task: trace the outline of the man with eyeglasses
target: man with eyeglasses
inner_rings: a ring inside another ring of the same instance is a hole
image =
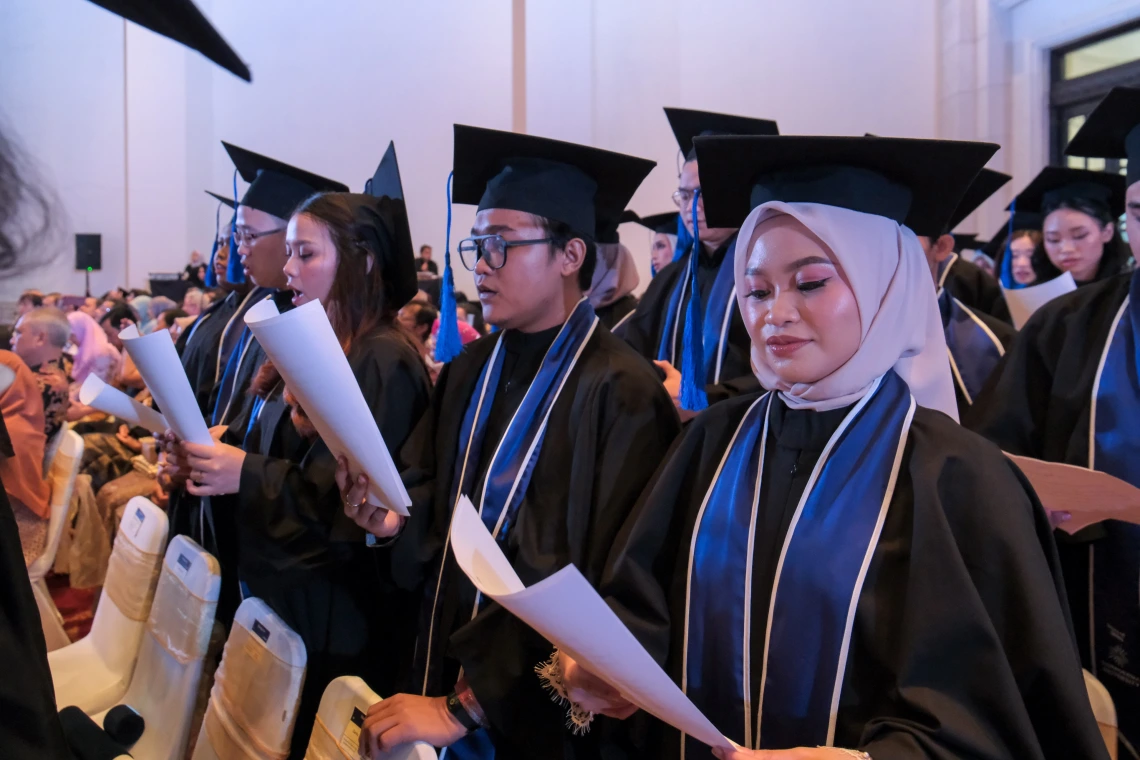
[[[707,405],[757,388],[750,364],[750,341],[737,307],[733,282],[733,253],[737,230],[730,228],[709,228],[705,223],[703,202],[699,195],[700,183],[693,138],[700,135],[778,135],[775,121],[686,109],[664,108],[684,159],[679,172],[679,185],[672,198],[690,235],[694,235],[694,200],[700,249],[694,262],[691,249],[661,271],[653,278],[634,312],[619,333],[640,354],[655,363],[683,421],[689,419]],[[700,330],[694,329],[689,316],[693,308],[699,314]],[[686,367],[695,370],[695,377],[684,376]],[[695,278],[697,299],[693,300]]]
[[[291,212],[307,197],[321,191],[348,191],[345,185],[225,142],[222,143],[244,181],[251,183],[237,205],[233,228],[237,256],[231,255],[227,278],[232,282],[243,282],[247,276],[254,287],[240,299],[233,294],[232,308],[221,314],[211,313],[194,323],[183,349],[184,362],[188,352],[211,354],[215,376],[203,412],[209,426],[228,426],[238,441],[242,440],[253,401],[246,391],[267,357],[244,323],[244,315],[254,304],[271,297],[282,312],[292,308],[290,292],[285,290],[286,280],[283,269],[287,257],[284,232]],[[232,508],[217,508],[208,499],[200,500],[184,491],[185,482],[171,481],[171,535],[187,534],[216,556],[222,565],[223,583],[217,618],[227,624],[240,600],[236,578],[236,535]]]
[[[500,331],[470,344],[440,373],[431,406],[401,453],[401,470],[414,505],[402,533],[382,520],[384,511],[364,502],[367,484],[345,489],[345,501],[358,524],[391,541],[393,576],[424,587],[426,604],[420,630],[413,694],[390,696],[370,708],[362,739],[375,751],[418,740],[448,747],[447,758],[599,757],[612,736],[601,730],[580,737],[566,728],[567,710],[552,701],[535,670],[556,656],[548,642],[494,602],[481,598],[449,553],[449,523],[459,495],[469,496],[521,578],[530,585],[573,563],[594,585],[600,582],[610,546],[680,427],[671,403],[649,365],[601,324],[585,296],[596,263],[595,231],[613,226],[653,162],[550,139],[455,125],[454,202],[479,205],[471,236],[457,246],[464,265],[473,272],[484,317]]]

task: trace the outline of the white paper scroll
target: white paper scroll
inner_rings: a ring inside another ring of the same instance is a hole
[[[1068,512],[1072,517],[1058,527],[1071,534],[1098,522],[1110,519],[1140,524],[1140,489],[1107,473],[1072,465],[1045,461],[1007,454],[1018,466],[1030,481],[1043,505],[1050,511]]]
[[[1002,288],[1003,294],[1009,309],[1015,328],[1020,330],[1036,310],[1053,299],[1077,289],[1077,285],[1070,272],[1065,272],[1060,276],[1041,284],[1019,289],[1008,289]]]
[[[587,669],[608,683],[632,703],[685,733],[713,747],[729,748],[733,746],[696,707],[642,646],[574,566],[570,565],[529,588],[524,587],[469,500],[464,496],[456,506],[451,523],[451,546],[458,564],[480,592],[497,602]]]
[[[295,395],[320,436],[334,455],[346,457],[353,472],[363,472],[370,480],[369,501],[406,516],[411,502],[375,420],[323,308],[317,300],[281,314],[272,300],[264,300],[246,312],[245,321],[280,373],[291,392]]]
[[[153,433],[163,434],[169,426],[164,416],[155,410],[140,403],[121,391],[107,384],[93,372],[85,380],[79,392],[79,401],[83,404],[115,417],[131,425],[145,428]]]
[[[119,333],[119,337],[168,423],[180,439],[193,443],[212,446],[214,442],[210,435],[196,398],[177,354],[172,337],[168,331],[160,330],[141,337],[135,325],[131,325]]]

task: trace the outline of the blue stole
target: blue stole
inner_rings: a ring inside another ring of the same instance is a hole
[[[715,384],[720,382],[721,363],[727,350],[729,325],[732,312],[735,307],[734,252],[736,240],[727,249],[703,309],[702,334],[705,355],[700,363],[705,367],[705,384]],[[679,370],[683,367],[682,357],[677,355],[676,349],[678,345],[680,317],[687,305],[690,282],[689,270],[687,266],[675,284],[669,299],[658,347],[657,359],[667,361]]]
[[[1090,545],[1092,580],[1091,638],[1093,649],[1091,660],[1095,675],[1103,682],[1113,696],[1119,718],[1121,734],[1135,745],[1140,737],[1140,584],[1140,525],[1107,520],[1103,525],[1106,535]],[[1137,431],[1140,410],[1140,269],[1132,275],[1128,296],[1118,311],[1107,341],[1093,390],[1091,421],[1089,467],[1116,476],[1140,488],[1140,435]]]
[[[857,602],[892,496],[915,405],[907,385],[891,370],[858,402],[833,434],[814,469],[786,535],[772,593],[758,704],[752,706],[751,617],[752,563],[772,393],[764,395],[749,408],[729,444],[697,518],[690,549],[682,689],[727,737],[748,748],[779,749],[806,746],[831,746]],[[709,747],[682,735],[683,758],[711,758]]]
[[[549,416],[581,354],[599,322],[589,301],[581,299],[547,352],[534,379],[500,440],[488,465],[477,507],[484,524],[500,544],[505,544],[522,502],[542,446]],[[462,494],[471,494],[478,481],[478,470],[489,417],[503,364],[502,339],[501,334],[491,356],[484,366],[463,418],[454,468],[456,484],[452,502],[453,507]],[[478,730],[445,749],[446,757],[461,760],[468,758],[494,758],[494,748],[484,730]],[[440,563],[431,620],[433,629],[446,565],[446,561]],[[429,629],[427,652],[430,660],[433,630]],[[478,595],[472,618],[479,611]],[[431,672],[430,661],[425,671]]]
[[[210,425],[228,424],[238,372],[244,360],[247,351],[253,339],[253,335],[248,325],[244,325],[244,313],[240,307],[238,313],[243,319],[243,327],[237,344],[231,349],[221,376],[219,393],[211,414]],[[266,288],[266,294],[261,298],[253,299],[248,297],[242,304],[250,306],[271,297],[275,291]],[[223,333],[220,348],[224,348],[228,336]]]
[[[943,288],[938,299],[954,381],[966,400],[971,405],[1005,352],[1001,342],[977,315]]]

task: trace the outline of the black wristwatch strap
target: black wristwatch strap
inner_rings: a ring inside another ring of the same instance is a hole
[[[456,691],[452,690],[446,697],[448,710],[461,724],[469,733],[479,728],[478,724],[473,717],[469,714],[457,695]]]

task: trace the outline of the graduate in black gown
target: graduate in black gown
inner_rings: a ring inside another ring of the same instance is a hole
[[[1000,369],[973,408],[966,423],[1011,453],[1102,470],[1140,487],[1140,351],[1136,337],[1140,327],[1140,273],[1114,275],[1043,305],[1026,323]],[[1072,535],[1057,533],[1083,664],[1107,686],[1116,703],[1122,741],[1131,743],[1133,757],[1140,748],[1140,546],[1140,527],[1109,520]],[[1095,109],[1068,148],[1076,155],[1129,159],[1127,197],[1129,233],[1140,208],[1140,90],[1117,88]],[[1133,252],[1140,250],[1140,235],[1128,235]]]
[[[1041,230],[1042,220],[1040,214],[1025,212],[1017,212],[1012,214],[997,232],[982,246],[982,252],[994,260],[996,275],[1003,289],[1018,289],[1041,283],[1044,274],[1040,263],[1046,260]]]
[[[552,656],[552,645],[496,604],[477,597],[475,589],[450,556],[448,538],[452,509],[461,493],[470,497],[524,583],[534,584],[572,562],[590,582],[598,583],[611,543],[680,426],[672,404],[649,364],[601,325],[583,293],[591,281],[596,230],[612,225],[654,163],[607,151],[537,137],[455,125],[454,201],[479,206],[471,236],[458,244],[464,265],[473,271],[483,314],[500,331],[466,346],[440,373],[430,408],[401,453],[402,475],[413,501],[410,519],[392,545],[394,571],[423,586],[425,604],[417,651],[418,674],[413,693],[388,698],[370,708],[361,740],[386,748],[420,739],[447,748],[445,758],[599,757],[602,736],[576,737],[565,727],[565,713],[543,689],[535,669]],[[354,512],[359,523],[380,536],[391,535],[374,517],[384,511],[367,504]],[[362,483],[344,499],[358,505],[364,494]],[[450,280],[448,252],[443,279]]]
[[[684,230],[679,213],[675,212],[668,212],[644,217],[637,217],[634,221],[649,230],[652,235],[650,248],[651,266],[651,272],[654,278],[682,254],[679,249],[680,232]]]
[[[619,328],[631,316],[639,301],[633,293],[640,281],[631,253],[621,242],[616,225],[611,229],[600,233],[596,245],[596,264],[587,297],[601,323],[612,332]],[[623,216],[623,222],[633,220]]]
[[[779,133],[775,121],[668,107],[665,111],[684,158],[678,189],[673,195],[687,231],[699,239],[699,250],[694,262],[691,248],[655,276],[640,299],[637,309],[622,328],[621,335],[640,355],[656,363],[665,376],[663,381],[684,421],[707,405],[755,389],[756,385],[749,368],[747,335],[731,293],[731,265],[736,229],[708,227],[699,193],[698,163],[693,148],[693,137],[704,134],[771,135]],[[693,226],[694,204],[696,213],[696,231]]]
[[[238,253],[228,270],[232,279],[248,278],[252,287],[242,308],[246,311],[261,300],[272,297],[281,311],[293,308],[283,269],[286,260],[285,235],[287,221],[301,202],[318,191],[346,192],[347,186],[239,147],[223,142],[237,172],[250,184],[236,207],[233,238]],[[254,401],[247,390],[267,357],[241,318],[234,318],[225,337],[229,352],[206,402],[205,418],[210,428],[228,428],[232,440],[242,441]],[[172,504],[171,535],[188,534],[221,562],[223,582],[217,617],[227,624],[240,601],[236,579],[236,529],[232,522],[232,510],[213,510],[211,500],[180,495]],[[174,449],[175,437],[169,432],[163,437],[167,456],[175,458],[166,473],[174,490],[184,488],[179,452]]]
[[[753,341],[752,359],[762,385],[774,390],[714,405],[685,430],[616,543],[602,589],[636,636],[661,658],[690,698],[725,735],[745,748],[720,757],[804,760],[955,758],[1105,758],[1106,750],[1091,711],[1072,636],[1047,516],[1023,476],[996,447],[954,423],[955,407],[943,333],[927,262],[911,228],[930,229],[948,216],[956,199],[997,145],[872,138],[784,137],[710,138],[697,139],[710,223],[743,221],[735,264],[735,290]],[[710,749],[663,726],[654,758],[709,758]],[[571,667],[571,693],[587,709],[619,710],[617,699],[584,705],[579,668]],[[929,169],[938,169],[939,184],[931,186]]]
[[[1008,311],[995,280],[975,265],[962,260],[955,249],[959,246],[959,236],[927,230],[915,230],[934,278],[954,384],[959,416],[963,415],[980,392],[1012,342],[1016,332],[1010,324],[991,314],[996,304],[1008,316]],[[1010,180],[1010,176],[984,168],[970,186],[944,229],[953,229]],[[965,301],[961,296],[977,298],[979,291],[962,287],[966,283],[983,281],[964,274],[964,266],[970,267],[991,281],[1001,301],[980,305],[977,300]]]
[[[256,402],[242,439],[225,438],[214,448],[185,444],[191,471],[190,493],[215,498],[215,509],[233,509],[239,543],[238,572],[244,594],[261,598],[303,639],[307,653],[307,671],[294,731],[292,758],[303,757],[322,693],[331,680],[342,675],[359,675],[383,695],[404,687],[413,655],[418,597],[395,588],[388,563],[391,554],[366,546],[365,532],[346,515],[336,477],[337,460],[292,398],[272,362],[266,361],[250,386]],[[287,234],[286,286],[296,306],[314,300],[323,304],[387,446],[395,454],[429,404],[429,375],[411,336],[397,323],[396,312],[416,294],[414,254],[393,147],[389,148],[367,194],[330,193],[309,197],[290,219]]]

